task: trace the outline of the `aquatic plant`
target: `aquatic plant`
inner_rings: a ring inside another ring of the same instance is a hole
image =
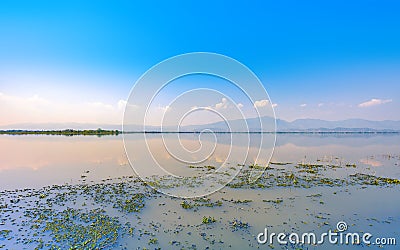
[[[206,217],[208,216],[203,216],[202,221],[203,224],[210,224],[216,222],[216,219],[213,217],[210,216]]]
[[[263,202],[269,202],[277,204],[279,204],[283,202],[283,199],[278,199],[274,200],[263,200]]]
[[[398,179],[389,178],[385,177],[378,177],[371,175],[359,173],[357,173],[349,176],[356,181],[362,183],[360,184],[369,185],[381,185],[379,186],[386,185],[396,185],[400,184],[400,180]]]
[[[156,238],[151,238],[150,240],[149,238],[148,244],[158,244],[158,239]]]
[[[0,230],[0,240],[3,240],[8,238],[12,231],[13,230],[9,230],[5,229],[4,230]]]
[[[212,199],[200,198],[196,198],[198,199],[193,199],[193,201],[185,200],[180,203],[181,207],[185,209],[191,209],[197,207],[207,207],[222,206],[222,204],[223,204],[221,200],[213,201],[210,200]]]
[[[286,162],[271,162],[268,164],[275,165],[289,165],[294,163]]]
[[[249,224],[246,222],[244,222],[238,219],[234,218],[233,220],[229,222],[230,225],[234,232],[235,231],[239,229],[245,229],[249,228]]]
[[[179,204],[183,207],[182,208],[186,209],[190,209],[194,207],[194,206],[190,204],[190,203],[186,201],[183,201]]]
[[[253,201],[251,200],[246,199],[244,200],[239,200],[241,199],[233,201],[231,202],[236,203],[249,203]]]
[[[120,209],[120,211],[131,213],[132,212],[140,212],[144,207],[145,206],[144,201],[145,196],[141,193],[137,193],[126,199],[117,198],[114,203],[113,207],[116,208]]]
[[[94,209],[87,212],[77,209],[68,208],[65,210],[54,214],[48,217],[42,232],[49,231],[54,240],[51,247],[61,247],[63,246],[74,249],[84,249],[88,248],[93,249],[100,249],[113,246],[117,241],[120,235],[121,225],[117,219],[106,215],[104,210],[98,209]]]

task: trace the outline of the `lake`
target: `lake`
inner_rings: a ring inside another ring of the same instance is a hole
[[[0,249],[26,249],[59,247],[63,249],[73,247],[88,249],[153,249],[157,248],[188,249],[251,249],[255,248],[268,249],[322,249],[361,248],[369,245],[362,241],[359,245],[331,244],[326,240],[323,244],[281,244],[276,240],[263,244],[257,243],[257,235],[267,228],[269,233],[301,234],[311,232],[318,236],[329,230],[338,232],[337,222],[345,222],[347,229],[341,232],[371,233],[373,241],[378,237],[400,239],[400,181],[400,134],[312,134],[296,133],[276,134],[276,148],[274,134],[236,134],[130,134],[115,136],[50,136],[36,135],[16,136],[0,135]],[[396,246],[387,245],[383,247],[396,250]],[[137,174],[148,180],[146,185]],[[150,186],[155,187],[162,192],[155,192]],[[380,247],[371,243],[371,248]],[[179,197],[193,197],[185,199]]]

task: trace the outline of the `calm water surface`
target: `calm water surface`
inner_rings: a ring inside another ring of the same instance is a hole
[[[71,137],[55,136],[12,136],[2,135],[0,139],[0,189],[9,189],[39,187],[55,184],[72,183],[80,180],[82,174],[86,171],[90,171],[89,180],[97,181],[107,178],[112,178],[135,174],[130,166],[124,150],[122,136],[105,136],[101,137],[87,136],[75,136]],[[394,178],[400,178],[399,160],[387,158],[390,156],[400,156],[400,135],[365,135],[361,134],[343,135],[278,134],[276,141],[276,145],[271,162],[313,162],[317,160],[329,160],[346,163],[353,163],[367,172]],[[247,151],[248,135],[242,134],[236,134],[238,145],[230,145],[230,134],[218,134],[216,150],[207,161],[202,162],[203,166],[207,164],[220,166],[227,157],[230,148],[232,152],[228,164],[243,163],[243,154],[235,152]],[[187,163],[176,161],[165,148],[160,134],[148,135],[148,143],[154,155],[161,164],[170,171],[176,174],[183,175],[188,171]],[[127,135],[127,142],[137,145],[133,150],[132,165],[148,165],[154,163],[147,161],[143,156],[148,150],[144,147],[145,143],[139,141],[144,136],[137,134]],[[185,148],[195,150],[199,147],[198,134],[182,134],[180,139]],[[255,145],[249,145],[247,164],[252,163],[258,150],[259,143]],[[212,148],[214,144],[213,135],[206,135],[201,138],[205,148]],[[262,149],[257,162],[264,163],[269,159],[269,147],[265,156]],[[265,140],[272,140],[271,135],[266,135]],[[199,154],[194,157],[203,158],[205,154]],[[176,135],[165,135],[171,137],[175,142]],[[256,138],[259,134],[252,134]]]

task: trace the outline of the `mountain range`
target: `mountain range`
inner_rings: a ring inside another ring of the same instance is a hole
[[[400,121],[384,120],[386,121],[373,121],[361,119],[351,119],[335,121],[329,121],[317,119],[298,119],[291,122],[280,119],[276,119],[276,131],[279,132],[400,132]],[[204,129],[209,129],[215,131],[219,131],[223,132],[228,131],[225,122],[219,122],[203,125],[197,125],[187,126],[182,128],[183,131],[200,131]],[[246,120],[248,125],[248,131],[256,132],[260,132],[260,123],[258,118],[251,118]],[[234,120],[229,122],[232,131],[239,132],[243,132],[247,131],[247,128],[243,127],[243,120]],[[274,120],[270,117],[261,117],[263,128],[262,130],[268,132],[273,131]]]
[[[360,119],[351,119],[335,121],[331,121],[316,119],[298,119],[290,122],[280,119],[276,119],[276,131],[279,132],[400,132],[400,121],[387,120],[381,121],[375,121]],[[107,130],[122,130],[122,125],[87,123],[23,123],[4,126],[0,126],[0,130],[52,130],[75,129],[77,130],[101,128]],[[245,120],[233,120],[229,121],[231,131],[236,132],[244,132],[248,131],[255,132],[261,132],[259,118],[250,118]],[[207,129],[218,132],[229,132],[229,129],[224,121],[201,125],[191,125],[180,127],[180,132],[198,132]],[[267,132],[273,131],[274,125],[274,119],[266,116],[260,118],[263,125],[262,131]],[[143,125],[125,125],[125,131],[134,132],[139,132],[143,131]],[[154,126],[147,126],[145,130],[155,132],[161,131],[160,127]],[[163,131],[168,132],[176,132],[176,127],[169,126],[163,127]],[[244,125],[247,121],[248,129]]]

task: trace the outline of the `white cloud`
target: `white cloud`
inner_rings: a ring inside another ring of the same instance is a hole
[[[299,106],[301,107],[306,107],[308,105],[304,103]]]
[[[217,103],[215,106],[216,109],[224,109],[228,108],[228,102],[226,98],[222,98],[220,103]]]
[[[228,102],[227,98],[222,98],[220,103],[215,104],[214,107],[215,109],[219,110],[231,108],[236,106],[233,105],[230,105],[229,100]],[[235,105],[237,106],[235,107],[239,108],[243,108],[245,106],[241,103],[239,103]],[[210,106],[205,109],[212,109],[212,106]]]
[[[255,101],[254,103],[254,107],[258,108],[265,107],[270,104],[269,100],[264,99],[264,100]]]
[[[320,103],[319,102],[318,107],[320,107],[324,106],[324,103]]]
[[[387,100],[381,99],[372,99],[370,100],[359,104],[358,107],[364,108],[374,106],[388,103],[392,102],[392,99],[385,99]]]
[[[257,108],[261,108],[266,107],[270,105],[270,101],[269,100],[263,99],[264,100],[255,101],[254,103],[254,107]],[[278,106],[278,104],[274,103],[273,102],[271,106],[274,108]]]

